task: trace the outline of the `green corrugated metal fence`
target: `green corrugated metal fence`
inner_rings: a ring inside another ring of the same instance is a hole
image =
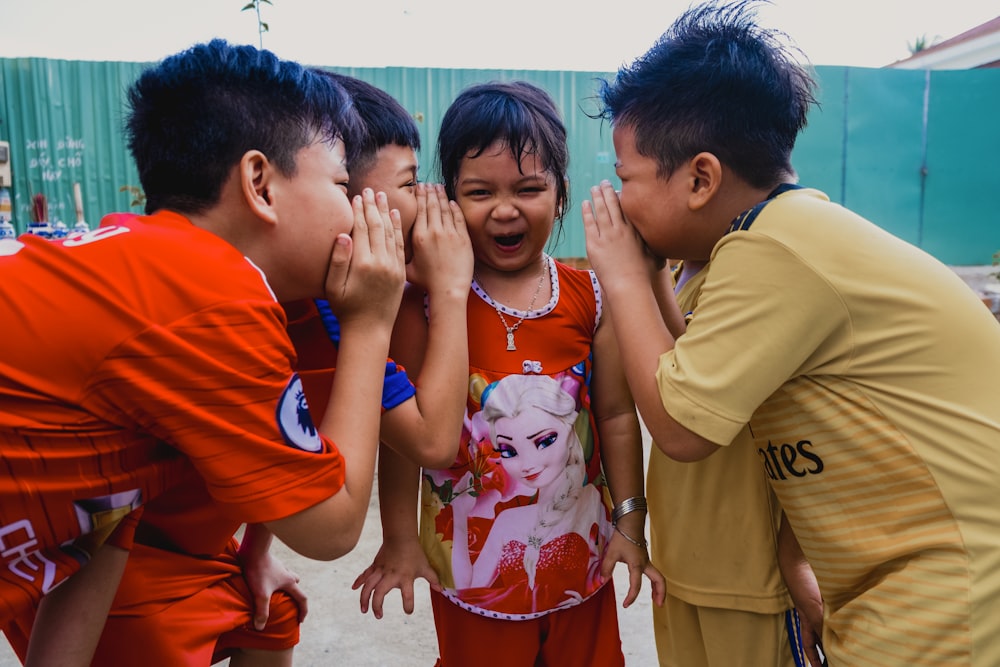
[[[952,265],[987,264],[1000,246],[1000,169],[996,165],[1000,150],[1000,70],[922,71],[833,67],[818,67],[820,108],[814,110],[792,158],[802,184],[825,190],[832,198]],[[123,91],[144,67],[144,63],[67,61],[31,58],[0,59],[0,139],[11,142],[15,225],[22,232],[30,219],[32,195],[43,192],[49,200],[50,217],[74,224],[73,183],[81,183],[86,221],[94,225],[105,212],[130,209],[131,195],[119,189],[139,182],[122,137]],[[550,91],[563,112],[570,138],[572,207],[566,217],[563,235],[551,252],[561,257],[582,257],[586,253],[578,206],[590,187],[605,177],[614,180],[614,155],[609,126],[586,115],[595,111],[595,79],[612,73],[527,70],[489,70],[417,68],[330,68],[374,83],[394,95],[417,119],[422,133],[421,178],[433,181],[434,148],[441,116],[453,97],[465,86],[481,81],[525,79]]]

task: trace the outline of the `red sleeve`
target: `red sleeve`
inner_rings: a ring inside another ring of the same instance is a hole
[[[167,327],[151,327],[114,350],[93,378],[87,402],[110,420],[136,420],[139,427],[176,446],[190,460],[204,479],[210,494],[230,514],[246,522],[263,522],[283,518],[312,506],[336,493],[344,483],[343,460],[333,443],[321,436],[306,406],[301,382],[291,369],[292,349],[284,329],[284,320],[278,305],[244,301],[228,303],[194,313]]]

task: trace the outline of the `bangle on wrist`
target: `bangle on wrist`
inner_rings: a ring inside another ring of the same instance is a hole
[[[640,540],[636,540],[627,534],[619,527],[616,524],[614,527],[617,532],[628,541],[637,547],[641,549],[646,549],[647,545],[647,542],[644,538]]]
[[[624,516],[634,511],[647,511],[647,502],[645,496],[635,496],[626,499],[612,509],[611,520],[613,525],[617,526],[618,521]]]

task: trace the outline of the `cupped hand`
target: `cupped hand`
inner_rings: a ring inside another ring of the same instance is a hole
[[[350,236],[342,234],[336,240],[327,277],[326,291],[331,307],[343,325],[360,321],[373,326],[392,326],[398,310],[405,281],[405,262],[402,229],[398,210],[389,210],[385,194],[367,189],[353,199],[354,225]]]
[[[446,290],[456,290],[463,294],[468,292],[472,279],[474,258],[465,219],[457,203],[448,200],[443,186],[439,184],[417,184],[417,218],[411,233],[412,260],[407,266],[407,280],[419,285],[432,294]]]
[[[609,181],[602,181],[601,185],[591,187],[591,200],[586,200],[581,204],[588,259],[603,287],[612,288],[618,283],[636,280],[648,286],[653,275],[661,265],[647,250],[644,241],[622,212],[618,195]]]

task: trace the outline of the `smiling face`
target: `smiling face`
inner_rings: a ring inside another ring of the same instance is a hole
[[[418,164],[416,154],[412,147],[392,144],[379,148],[370,168],[358,173],[351,173],[349,195],[353,197],[367,187],[375,191],[386,192],[389,209],[398,209],[400,213],[407,261],[412,258],[410,235],[417,213],[416,185]]]
[[[455,184],[455,197],[465,217],[476,258],[476,269],[482,274],[482,269],[513,272],[529,268],[535,272],[542,253],[552,231],[556,217],[557,195],[553,176],[544,169],[538,155],[523,155],[519,166],[505,143],[494,143],[477,156],[464,156],[459,167]]]
[[[557,480],[567,465],[568,453],[568,441],[571,425],[536,407],[530,407],[523,410],[515,417],[500,417],[494,423],[495,433],[494,448],[500,454],[502,466],[508,474],[530,488],[539,489],[549,486]]]

